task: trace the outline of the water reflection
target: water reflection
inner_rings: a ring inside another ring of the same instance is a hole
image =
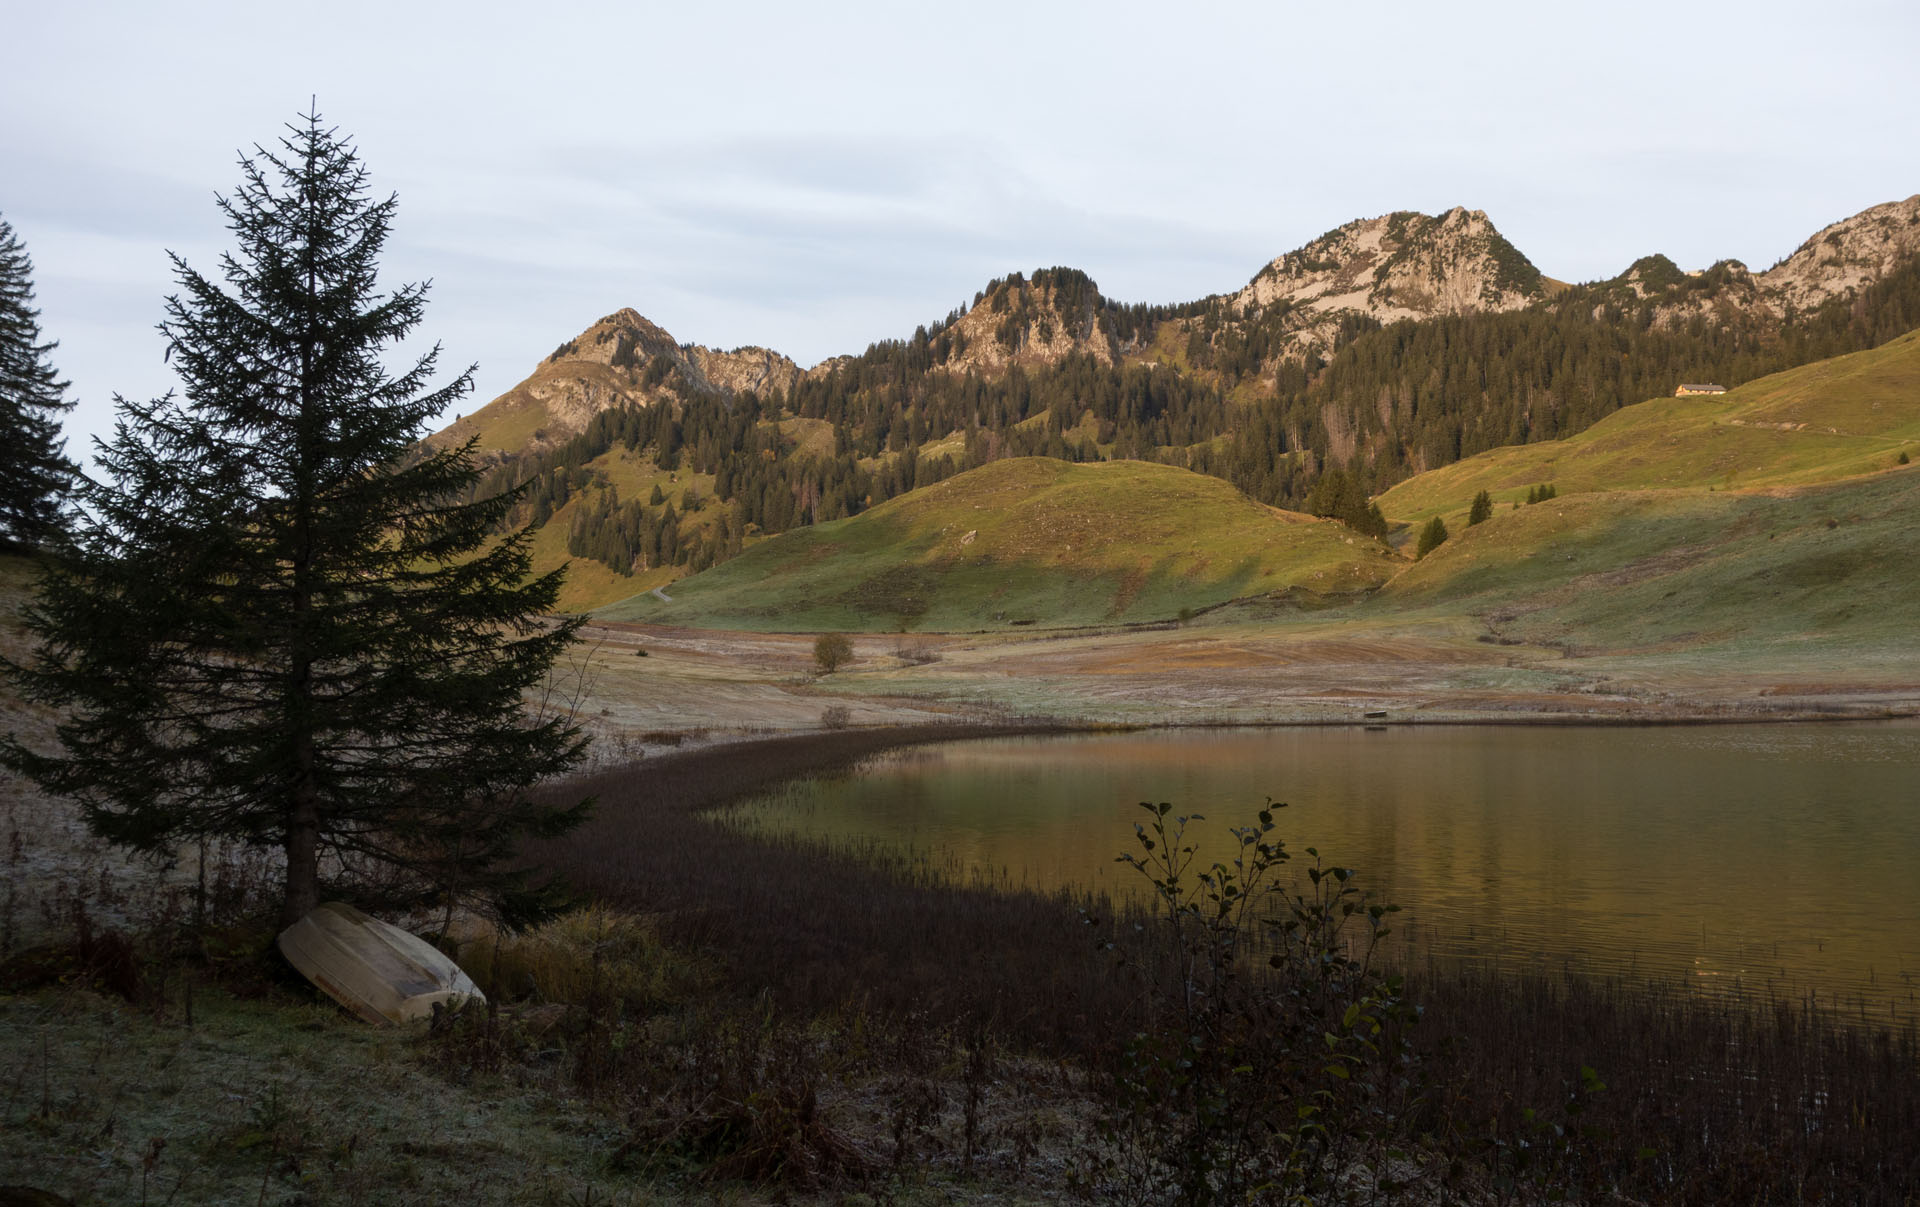
[[[828,840],[859,839],[918,849],[959,870],[1002,870],[1010,883],[1046,887],[1071,884],[1131,892],[1135,875],[1113,861],[1130,844],[1139,801],[1173,801],[1181,812],[1204,814],[1216,839],[1270,798],[1290,804],[1277,818],[1291,849],[1313,846],[1407,907],[1397,928],[1418,952],[1449,960],[1689,979],[1734,992],[1862,1000],[1872,1010],[1920,1011],[1920,726],[1904,723],[1620,729],[1489,727],[1215,730],[971,742],[886,754],[850,777],[805,783],[743,808],[741,824]]]

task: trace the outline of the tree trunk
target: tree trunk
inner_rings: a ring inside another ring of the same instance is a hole
[[[312,787],[304,783],[297,789],[285,832],[284,844],[286,860],[285,896],[280,925],[283,930],[303,918],[319,904],[318,873],[318,819]]]

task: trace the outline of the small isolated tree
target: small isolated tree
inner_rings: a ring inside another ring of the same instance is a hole
[[[830,674],[851,661],[853,654],[851,642],[845,635],[837,633],[823,633],[817,638],[813,648],[813,655],[817,667],[822,674]]]
[[[1476,494],[1470,506],[1468,517],[1468,526],[1476,526],[1491,518],[1493,510],[1493,502],[1488,491],[1482,490]]]
[[[29,549],[42,545],[58,526],[61,499],[74,482],[77,467],[65,457],[57,415],[73,406],[48,359],[56,344],[42,341],[34,301],[31,260],[10,224],[0,218],[0,549]]]
[[[585,745],[567,710],[526,704],[572,639],[578,622],[547,622],[561,573],[530,579],[527,531],[498,535],[513,494],[465,502],[478,478],[470,445],[421,449],[422,426],[469,391],[472,369],[433,389],[437,346],[395,377],[383,356],[421,320],[426,285],[377,292],[376,267],[396,201],[371,199],[355,151],[310,114],[271,150],[243,158],[241,188],[217,202],[238,245],[212,280],[173,257],[179,286],[161,326],[183,393],[140,404],[121,399],[114,437],[97,445],[102,479],[84,486],[73,554],[51,570],[27,619],[41,642],[32,664],[13,670],[29,696],[64,711],[58,753],[32,752],[9,737],[3,755],[49,790],[77,798],[99,835],[147,852],[207,838],[278,848],[285,854],[284,924],[317,905],[323,878],[415,893],[513,899],[517,878],[503,869],[523,837],[556,835],[585,817],[586,803],[557,808],[534,800],[530,787],[573,763]]]
[[[1422,559],[1446,541],[1450,534],[1441,517],[1436,515],[1422,529],[1418,539],[1416,559]]]

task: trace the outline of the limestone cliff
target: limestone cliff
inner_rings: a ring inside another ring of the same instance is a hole
[[[1280,302],[1295,310],[1317,314],[1362,313],[1383,321],[1523,308],[1546,295],[1547,287],[1540,271],[1494,228],[1484,212],[1456,207],[1436,217],[1405,211],[1351,222],[1269,263],[1232,300],[1242,312]]]
[[[953,349],[945,363],[956,372],[970,369],[983,374],[997,374],[1012,365],[1054,364],[1075,352],[1089,354],[1102,364],[1113,364],[1116,352],[1115,341],[1102,315],[1106,305],[1095,283],[1085,273],[1065,267],[1037,270],[1030,280],[1020,273],[990,283],[977,302],[952,324]]]
[[[1777,312],[1790,306],[1803,312],[1836,295],[1850,293],[1881,278],[1902,259],[1920,253],[1920,195],[1876,206],[1822,229],[1800,246],[1795,252],[1756,279]]]

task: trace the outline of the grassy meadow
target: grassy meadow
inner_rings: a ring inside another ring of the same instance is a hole
[[[1264,507],[1216,479],[1142,461],[1079,465],[1039,458],[998,461],[843,520],[789,532],[675,587],[672,603],[639,596],[602,610],[604,619],[759,630],[960,631],[1165,620],[1242,596],[1301,589],[1328,595],[1370,590],[1385,582],[1400,560],[1383,548],[1333,523]]]
[[[1796,489],[1729,492],[1630,490],[1569,494],[1535,505],[1498,508],[1486,524],[1458,530],[1444,545],[1387,584],[1365,609],[1389,613],[1460,611],[1486,619],[1493,634],[1584,652],[1656,652],[1735,644],[1752,651],[1774,646],[1785,652],[1816,647],[1840,655],[1847,645],[1907,651],[1920,620],[1920,594],[1912,589],[1912,567],[1920,562],[1920,465],[1862,479]]]

